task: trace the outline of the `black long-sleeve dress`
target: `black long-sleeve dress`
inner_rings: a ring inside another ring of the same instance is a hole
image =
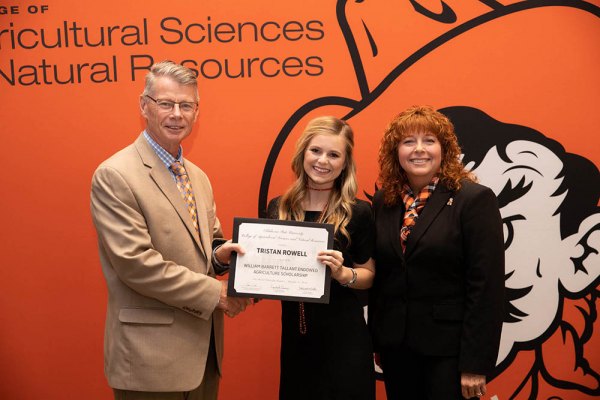
[[[300,334],[299,311],[299,302],[282,301],[282,335],[280,360],[281,366],[279,400],[335,400],[375,400],[375,377],[371,341],[364,317],[363,309],[365,292],[343,287],[332,278],[329,304],[304,303],[304,312],[306,324],[306,334]],[[355,263],[362,264],[371,258],[374,246],[372,213],[369,203],[358,199],[352,210],[352,218],[346,228],[351,236],[350,245],[343,235],[335,233],[334,248],[342,252],[345,266],[350,267]],[[268,213],[270,218],[277,219],[279,197],[269,202]],[[321,213],[314,211],[306,211],[304,220],[315,222]]]

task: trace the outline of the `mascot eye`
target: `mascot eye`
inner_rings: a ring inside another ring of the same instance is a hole
[[[509,248],[513,240],[514,236],[514,232],[513,221],[519,220],[523,220],[527,219],[522,215],[519,214],[504,218],[503,217],[503,222],[505,229],[505,237],[504,244],[505,250]]]

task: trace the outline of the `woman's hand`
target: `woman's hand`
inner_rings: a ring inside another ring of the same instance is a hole
[[[351,276],[344,281],[343,279],[345,276],[343,263],[344,259],[342,253],[336,250],[325,250],[319,252],[317,256],[317,260],[323,264],[329,267],[331,271],[331,276],[340,283],[344,283],[350,280]]]
[[[356,289],[367,289],[371,287],[374,278],[375,270],[375,265],[373,259],[369,258],[367,262],[363,264],[354,264],[352,268],[343,265],[344,261],[342,253],[336,250],[325,250],[318,253],[317,259],[323,264],[327,266],[331,269],[331,277],[344,286],[346,286],[351,282],[350,287]]]
[[[484,375],[480,375],[467,373],[461,373],[461,386],[462,396],[467,399],[474,397],[479,397],[483,396],[486,392],[486,379]]]

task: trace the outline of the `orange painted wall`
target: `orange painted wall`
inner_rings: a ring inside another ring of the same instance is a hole
[[[439,108],[463,104],[481,109],[499,120],[531,127],[560,142],[569,151],[600,165],[600,73],[600,2],[445,1],[457,16],[454,22],[440,22],[417,11],[415,2],[434,14],[442,12],[440,1],[359,1],[307,0],[300,2],[253,0],[124,2],[113,0],[86,2],[49,0],[42,2],[14,0],[0,3],[0,130],[2,137],[0,231],[3,276],[0,280],[0,399],[112,398],[103,376],[102,344],[106,293],[96,249],[96,238],[88,210],[91,174],[100,162],[135,139],[144,126],[137,104],[145,70],[132,71],[131,60],[139,68],[152,59],[170,59],[200,70],[200,120],[184,147],[185,155],[205,170],[213,182],[219,214],[227,236],[231,234],[233,216],[258,217],[261,182],[270,151],[281,131],[291,133],[274,164],[267,197],[280,193],[292,180],[289,163],[292,146],[304,123],[315,115],[349,116],[357,134],[357,156],[361,188],[371,194],[376,176],[376,153],[383,128],[394,114],[413,104],[426,103]],[[265,300],[226,324],[226,351],[221,399],[274,399],[277,394],[280,304]],[[500,399],[508,398],[526,377],[535,358],[534,349],[521,351],[491,386]],[[593,381],[578,382],[575,390],[539,372],[537,398],[594,398]],[[46,49],[40,42],[43,29],[49,44],[55,43],[57,28],[65,35],[64,27],[89,28],[90,40],[98,42],[101,28],[113,27],[112,42],[97,47],[77,46],[71,29],[68,43]],[[265,37],[255,40],[249,30],[240,38],[215,28],[247,22],[265,27]],[[596,332],[585,342],[584,355],[593,371],[600,371],[600,337]],[[217,69],[227,61],[235,72],[252,58],[252,76],[232,78]],[[60,80],[67,80],[72,66],[83,65],[81,82],[58,84],[53,76],[55,66]],[[582,332],[589,325],[600,332],[597,320],[579,323]],[[561,354],[546,349],[548,363]],[[313,100],[321,98],[304,112],[296,112]],[[375,56],[365,26],[378,48]],[[189,39],[176,42],[187,27]],[[378,385],[378,399],[384,399],[383,386]],[[140,31],[140,44],[134,44],[136,31]],[[209,23],[213,37],[206,37]],[[600,287],[596,281],[594,300]]]

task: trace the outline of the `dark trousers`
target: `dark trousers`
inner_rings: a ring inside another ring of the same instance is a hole
[[[387,400],[462,400],[460,384],[460,376],[457,357],[443,357],[422,355],[408,348],[402,348],[397,350],[383,351],[380,354],[386,392]]]

